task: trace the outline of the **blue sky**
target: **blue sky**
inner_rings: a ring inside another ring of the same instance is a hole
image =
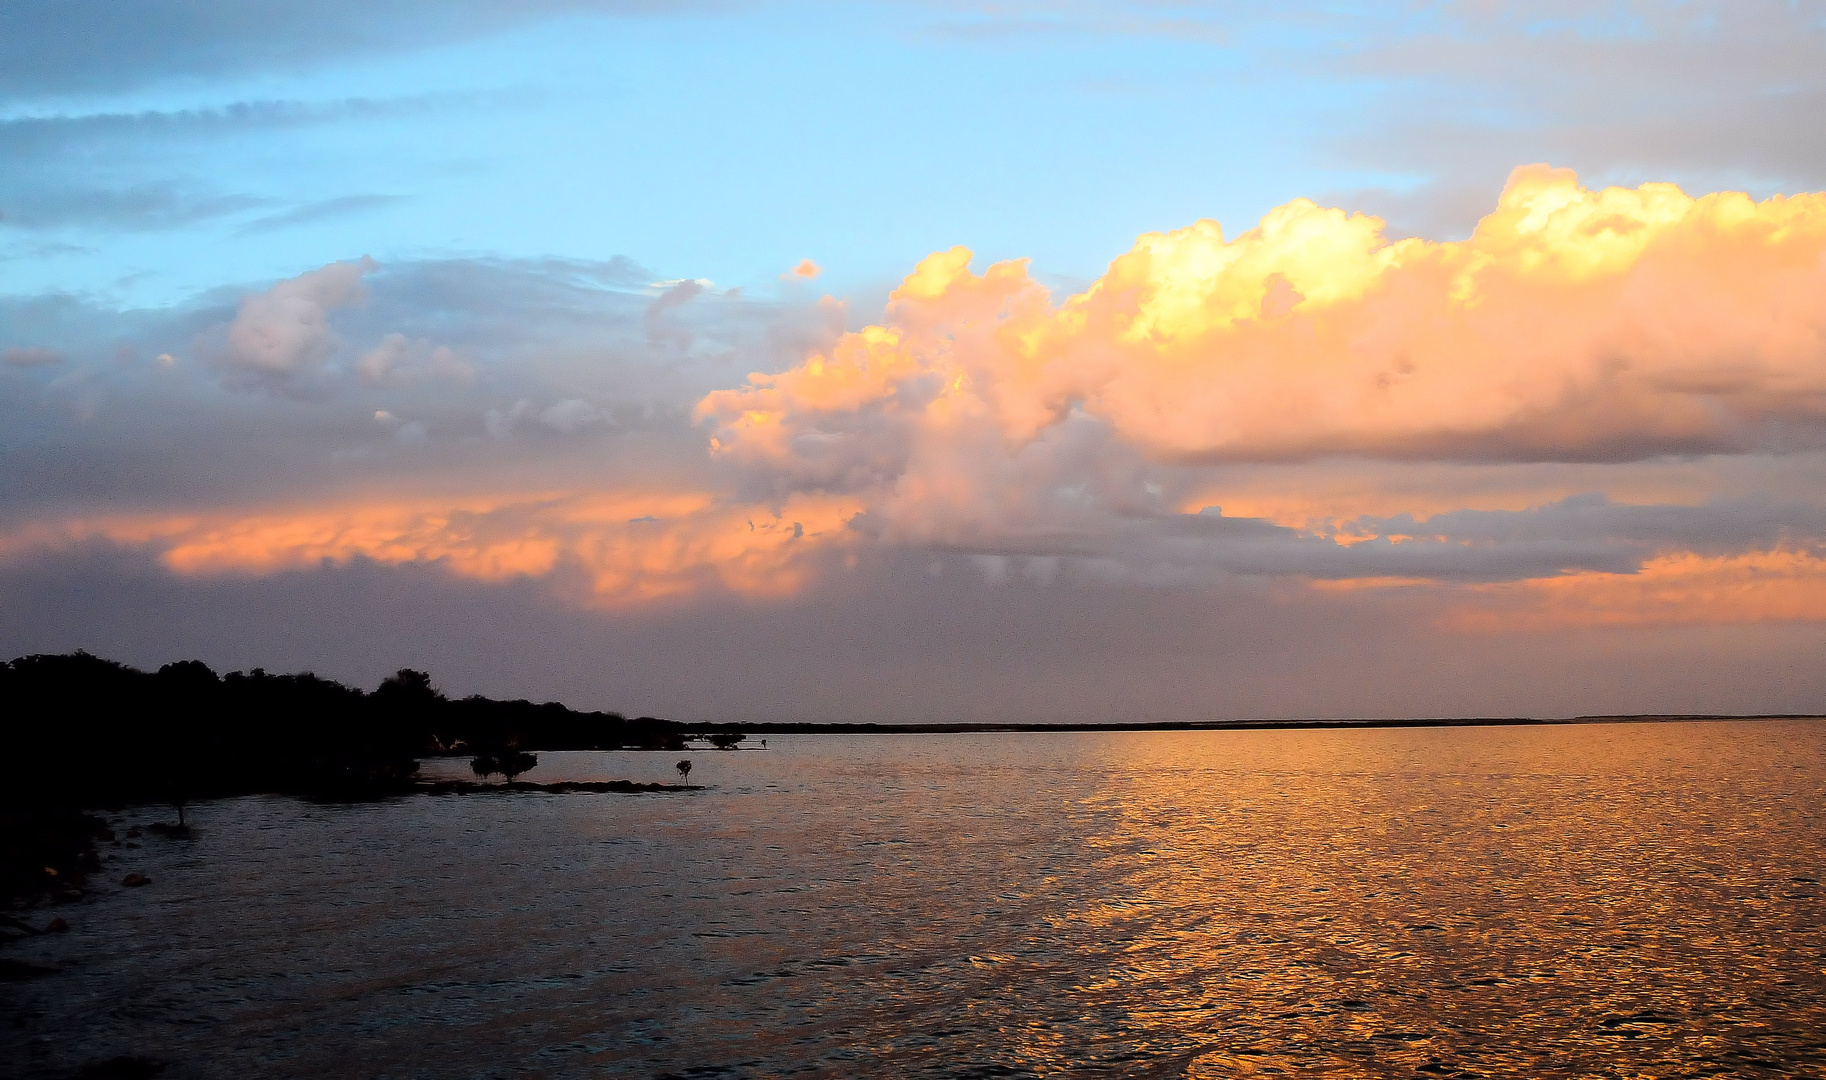
[[[16,166],[0,186],[0,289],[16,293],[61,289],[157,306],[224,285],[277,279],[332,260],[371,255],[385,262],[455,255],[629,257],[657,275],[761,288],[806,256],[829,268],[825,287],[872,298],[923,254],[962,242],[987,258],[1032,257],[1039,273],[1069,284],[1091,279],[1138,234],[1212,216],[1236,233],[1272,207],[1302,194],[1391,214],[1398,226],[1440,236],[1463,232],[1509,168],[1550,152],[1594,181],[1733,177],[1767,192],[1807,181],[1797,170],[1682,159],[1681,145],[1626,150],[1576,129],[1628,122],[1642,105],[1596,65],[1662,64],[1635,77],[1659,114],[1777,93],[1793,78],[1776,63],[1758,86],[1741,72],[1682,79],[1680,44],[1708,25],[1702,12],[1643,14],[1654,5],[1583,5],[1585,12],[1479,15],[1474,5],[1347,4],[715,5],[503,17],[487,4],[455,5],[435,22],[424,8],[394,3],[365,23],[352,6],[327,5],[296,49],[262,61],[243,27],[219,28],[163,63],[63,79],[19,77],[3,102]],[[25,4],[38,33],[80,34],[83,5]],[[1471,184],[1484,198],[1414,213],[1402,196]],[[1535,80],[1587,98],[1576,107],[1539,94]],[[1499,65],[1534,51],[1531,70],[1505,73]]]
[[[168,192],[170,222],[151,213],[14,233],[0,282],[13,291],[58,287],[156,304],[225,283],[288,276],[301,267],[370,253],[384,261],[461,253],[634,259],[663,278],[700,277],[731,285],[761,285],[808,256],[849,287],[880,286],[930,250],[968,242],[990,257],[1030,256],[1054,274],[1087,279],[1139,232],[1213,215],[1241,221],[1315,186],[1363,187],[1371,172],[1321,163],[1323,148],[1296,134],[1354,111],[1360,88],[1290,78],[1233,45],[1146,35],[1014,31],[984,39],[952,33],[936,12],[769,8],[677,16],[567,17],[474,40],[376,56],[336,57],[302,72],[172,76],[126,92],[14,102],[13,117],[126,116],[112,132],[72,132],[58,180],[78,168],[85,182]]]

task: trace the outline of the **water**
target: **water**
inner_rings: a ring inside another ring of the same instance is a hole
[[[57,1076],[122,1053],[170,1062],[163,1077],[886,1076],[1826,1076],[1825,725],[1801,721],[1546,728],[769,738],[770,752],[694,753],[696,794],[418,796],[353,807],[254,797],[193,807],[194,838],[118,849],[92,898],[63,910],[74,931],[9,947],[7,955],[66,967],[48,979],[0,985],[0,1075]],[[529,779],[671,780],[678,754],[546,754]],[[136,891],[113,885],[130,869],[154,879]],[[170,815],[155,807],[127,812],[123,826]]]

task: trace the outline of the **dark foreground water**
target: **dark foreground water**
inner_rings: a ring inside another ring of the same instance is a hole
[[[64,966],[63,974],[0,987],[0,1075],[59,1076],[122,1053],[170,1062],[163,1077],[780,1076],[1383,1076],[1634,1077],[1826,1075],[1825,725],[1779,722],[1490,729],[770,738],[770,752],[693,753],[704,792],[677,795],[509,794],[409,798],[352,807],[253,797],[194,808],[195,838],[121,849],[92,897],[63,910],[74,931],[9,947],[5,955]],[[677,755],[550,754],[528,779],[669,779]],[[154,879],[136,891],[113,885],[130,869]],[[148,807],[123,825],[169,815]]]

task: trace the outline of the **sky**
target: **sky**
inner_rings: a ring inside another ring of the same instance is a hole
[[[307,670],[367,687],[402,665],[427,669],[446,693],[516,696],[697,721],[1143,721],[1230,718],[1826,712],[1826,124],[1826,1],[1115,2],[665,3],[630,0],[21,1],[0,9],[0,655],[82,649],[145,666],[196,657],[223,669]]]

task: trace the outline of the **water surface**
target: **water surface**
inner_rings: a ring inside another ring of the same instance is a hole
[[[1826,1074],[1826,917],[1819,883],[1826,854],[1826,726],[1797,721],[1476,729],[769,737],[768,752],[694,753],[693,794],[416,796],[352,807],[253,797],[193,807],[194,839],[115,849],[95,895],[63,912],[75,930],[10,947],[9,956],[64,966],[56,977],[0,986],[0,1075],[56,1077],[121,1053],[169,1061],[164,1077],[979,1076],[1778,1076]],[[529,780],[671,780],[678,754],[545,754]],[[170,815],[153,806],[125,813],[122,826]],[[129,869],[153,877],[143,890],[114,886]]]

